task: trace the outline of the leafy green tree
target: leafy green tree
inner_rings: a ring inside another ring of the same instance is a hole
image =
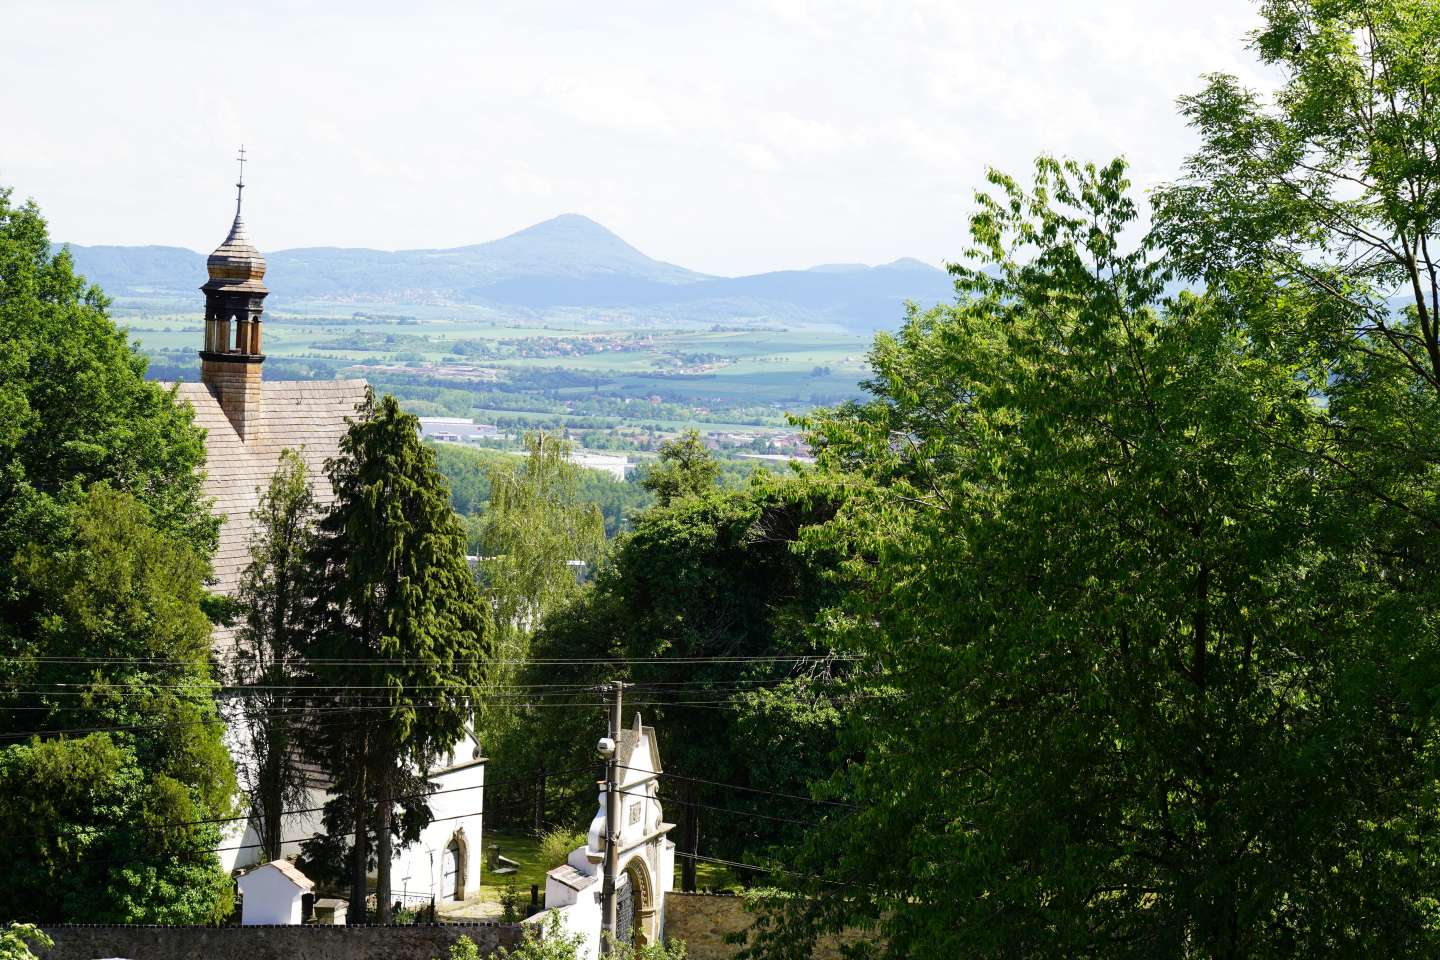
[[[862,656],[845,742],[863,757],[833,776],[829,796],[856,806],[833,809],[786,865],[793,898],[776,901],[755,949],[763,957],[805,956],[817,933],[858,926],[873,935],[855,949],[877,956],[1274,957],[1304,955],[1428,956],[1436,950],[1434,700],[1440,658],[1429,608],[1374,572],[1371,546],[1337,477],[1317,469],[1312,368],[1258,351],[1249,318],[1223,295],[1159,297],[1166,274],[1144,248],[1124,250],[1120,237],[1136,214],[1120,162],[1098,169],[1042,159],[1031,191],[996,173],[972,225],[974,269],[957,269],[960,302],[912,316],[900,335],[876,338],[870,401],[816,416],[810,424],[823,466],[871,484],[827,529],[860,586],[831,620],[840,646]]]
[[[96,922],[211,922],[226,912],[231,888],[214,854],[220,834],[214,821],[233,812],[234,778],[208,672],[210,623],[201,607],[209,564],[177,538],[154,528],[148,511],[130,495],[98,484],[69,511],[65,547],[30,546],[15,562],[15,571],[39,610],[27,650],[34,655],[10,666],[26,675],[25,686],[9,693],[0,751],[0,829],[14,858],[5,877],[0,916],[49,922],[85,919]]]
[[[107,315],[104,294],[74,273],[68,252],[52,254],[44,221],[35,205],[12,206],[9,190],[0,190],[0,682],[0,778],[0,832],[10,836],[14,862],[0,893],[0,913],[19,919],[203,923],[224,912],[229,886],[213,853],[218,833],[213,825],[162,827],[229,815],[235,781],[216,720],[209,666],[209,600],[203,590],[217,527],[201,495],[203,436],[172,391],[145,381],[145,361]],[[104,729],[78,740],[58,731]]]
[[[514,730],[524,714],[503,702],[522,662],[530,655],[531,637],[552,611],[579,593],[585,571],[594,568],[605,548],[603,520],[595,505],[577,498],[581,470],[569,461],[570,444],[556,436],[535,432],[526,436],[528,456],[515,466],[501,465],[491,473],[489,502],[478,523],[479,574],[485,590],[498,665],[491,675],[487,701],[481,710],[481,726],[493,756],[506,757],[495,749]]]
[[[843,595],[844,583],[834,578],[839,557],[808,542],[809,534],[833,518],[847,491],[833,478],[763,474],[741,491],[710,491],[637,516],[634,532],[619,538],[589,590],[550,616],[535,641],[536,663],[522,676],[525,683],[587,685],[621,676],[636,685],[626,700],[662,733],[661,749],[667,770],[677,775],[804,795],[808,782],[829,773],[839,715],[831,698],[844,667],[809,629],[816,616]],[[678,780],[667,781],[668,815],[679,823],[682,851],[740,860],[763,855],[773,844],[798,839],[811,812],[809,804]],[[530,751],[557,767],[592,762],[599,711],[540,709],[508,756]],[[693,860],[680,858],[686,886],[694,886]],[[614,658],[647,662],[625,666],[584,664]],[[573,699],[593,703],[595,695],[584,691]],[[582,815],[578,806],[560,815]]]
[[[28,543],[57,544],[65,534],[68,508],[84,498],[89,485],[102,481],[133,494],[145,505],[155,526],[184,538],[203,554],[213,549],[216,527],[203,502],[198,468],[204,461],[203,435],[193,424],[189,405],[175,403],[172,391],[144,380],[145,360],[106,313],[107,302],[101,291],[74,273],[68,252],[51,253],[46,225],[35,205],[13,206],[9,189],[0,188],[0,605],[0,642],[11,646],[28,631],[30,609],[24,604],[25,585],[17,582],[12,560]]]
[[[265,859],[280,860],[284,809],[299,805],[305,794],[303,775],[297,764],[293,697],[300,669],[298,659],[309,625],[312,590],[308,562],[314,543],[317,512],[304,461],[294,450],[283,450],[276,470],[250,517],[256,528],[249,545],[250,559],[239,588],[238,604],[244,612],[230,666],[235,684],[244,688],[234,710],[241,746],[237,772],[251,808]]]
[[[1440,170],[1435,145],[1440,135],[1435,86],[1440,70],[1440,19],[1432,4],[1415,0],[1267,0],[1261,4],[1263,22],[1250,47],[1283,81],[1268,99],[1227,74],[1212,74],[1204,91],[1181,100],[1184,113],[1202,137],[1202,148],[1189,159],[1185,179],[1158,194],[1157,232],[1186,273],[1231,285],[1247,280],[1267,294],[1277,282],[1307,299],[1301,345],[1331,351],[1354,337],[1408,371],[1425,389],[1440,393],[1440,243],[1432,247],[1440,220]]]
[[[35,960],[36,956],[32,951],[32,947],[47,949],[53,946],[53,941],[49,936],[32,924],[12,923],[0,936],[0,960]]]
[[[658,461],[652,465],[641,481],[642,487],[653,493],[661,506],[666,506],[683,497],[703,494],[715,487],[720,471],[719,464],[703,443],[697,430],[690,429],[674,440],[666,441],[660,445]]]
[[[1439,111],[1434,100],[1440,69],[1440,21],[1433,4],[1404,0],[1275,2],[1262,3],[1263,26],[1252,37],[1252,48],[1281,83],[1268,97],[1242,86],[1233,76],[1212,75],[1205,89],[1181,102],[1202,143],[1180,181],[1157,194],[1156,231],[1179,267],[1246,312],[1256,348],[1281,359],[1300,358],[1311,367],[1310,382],[1322,398],[1309,411],[1328,441],[1314,452],[1316,467],[1345,485],[1358,523],[1374,541],[1373,563],[1387,587],[1403,584],[1415,603],[1440,604],[1434,588],[1440,568],[1440,489],[1434,481],[1440,469],[1440,246],[1434,246],[1440,215]]]
[[[401,411],[394,398],[369,396],[341,442],[339,455],[326,466],[337,499],[320,521],[310,563],[317,578],[314,629],[304,640],[302,654],[314,670],[312,705],[333,722],[311,724],[304,735],[306,752],[333,778],[351,816],[351,920],[363,923],[370,829],[375,831],[376,893],[381,922],[388,919],[391,901],[391,864],[396,805],[415,769],[423,775],[456,744],[471,719],[475,695],[490,651],[482,602],[465,556],[464,534],[430,450],[419,441],[416,418]]]

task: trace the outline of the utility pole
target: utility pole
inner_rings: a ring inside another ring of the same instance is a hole
[[[608,694],[609,702],[609,733],[607,739],[601,741],[601,751],[606,757],[606,832],[603,869],[602,935],[600,949],[602,957],[611,954],[611,945],[618,936],[618,898],[617,894],[620,832],[620,801],[617,753],[622,723],[622,691],[625,685],[622,681],[613,681],[600,689]]]

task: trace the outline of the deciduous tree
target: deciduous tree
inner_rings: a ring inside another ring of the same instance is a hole
[[[1431,955],[1435,945],[1435,689],[1440,669],[1431,609],[1382,575],[1340,480],[1315,455],[1328,441],[1310,413],[1322,380],[1302,361],[1255,350],[1255,330],[1233,300],[1214,294],[1161,298],[1164,271],[1144,246],[1127,251],[1120,240],[1136,213],[1120,163],[1097,169],[1041,160],[1033,190],[997,174],[972,225],[974,269],[958,269],[960,303],[913,315],[899,336],[876,339],[870,401],[816,417],[810,424],[823,466],[872,484],[828,529],[861,587],[833,620],[839,645],[864,657],[845,741],[864,756],[834,777],[829,796],[857,806],[831,810],[781,876],[808,897],[783,901],[757,951],[767,957],[804,956],[817,932],[857,926],[874,934],[862,951],[889,957]]]

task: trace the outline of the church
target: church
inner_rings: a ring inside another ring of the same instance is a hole
[[[266,381],[263,376],[263,305],[268,292],[264,282],[267,263],[248,238],[241,214],[243,175],[237,185],[236,215],[224,242],[208,257],[199,381],[176,384],[177,398],[193,407],[196,424],[207,434],[204,491],[221,523],[212,590],[234,597],[249,560],[250,540],[257,526],[250,515],[277,468],[283,450],[294,450],[305,460],[317,505],[323,510],[334,502],[324,463],[338,453],[340,441],[366,392],[365,380],[303,381]],[[392,870],[397,897],[414,905],[463,901],[477,890],[481,858],[481,814],[485,766],[473,735],[456,744],[445,766],[430,775],[438,793],[431,803],[434,819],[417,842],[397,851]],[[240,824],[223,836],[219,851],[223,868],[233,873],[258,862],[260,849],[254,825]],[[299,843],[324,830],[317,812],[287,816],[283,829],[285,857],[299,853]],[[234,629],[220,626],[211,635],[217,659],[223,664],[233,652]],[[317,773],[302,809],[319,808],[328,798],[326,784]],[[232,729],[232,740],[244,734]]]

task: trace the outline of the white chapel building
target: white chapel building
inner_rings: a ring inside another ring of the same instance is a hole
[[[324,461],[338,454],[340,441],[366,392],[365,380],[303,381],[266,381],[262,375],[265,260],[246,235],[238,194],[236,216],[226,239],[208,258],[200,380],[176,384],[178,397],[193,407],[196,425],[206,430],[205,492],[222,522],[214,561],[215,591],[235,596],[249,559],[249,541],[254,528],[251,515],[286,449],[298,452],[306,463],[317,505],[323,509],[333,503],[333,493],[324,473]],[[431,897],[441,906],[476,892],[480,873],[485,761],[472,734],[456,744],[446,764],[430,776],[437,792],[430,802],[434,818],[418,842],[397,850],[392,869],[394,892],[414,905]],[[223,836],[220,846],[221,865],[230,873],[257,864],[261,848],[253,825],[239,824]],[[283,851],[286,857],[299,853],[301,842],[324,830],[318,811],[285,818]],[[218,626],[211,637],[219,660],[225,662],[233,650],[234,630]],[[321,807],[328,798],[325,782],[316,774],[303,808]]]

